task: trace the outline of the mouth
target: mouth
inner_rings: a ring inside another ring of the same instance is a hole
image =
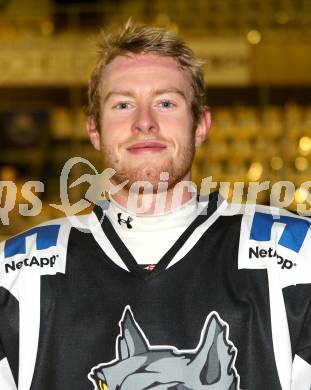
[[[133,145],[126,149],[131,153],[134,154],[157,153],[158,153],[166,149],[166,145],[163,144],[159,142],[153,141],[146,141],[144,142],[137,143]]]

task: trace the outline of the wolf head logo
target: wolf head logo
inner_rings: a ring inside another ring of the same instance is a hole
[[[181,351],[171,346],[150,346],[147,338],[135,320],[130,307],[126,306],[120,324],[120,333],[116,342],[116,358],[111,362],[100,364],[92,369],[88,377],[92,382],[95,390],[239,390],[239,376],[234,366],[237,354],[237,350],[228,338],[229,326],[223,321],[216,312],[212,312],[207,318],[201,334],[201,338],[195,350],[185,350]]]

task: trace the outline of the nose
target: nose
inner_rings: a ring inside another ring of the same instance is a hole
[[[149,107],[140,107],[138,110],[132,126],[132,131],[136,133],[141,133],[158,132],[159,129],[158,124],[154,115]]]

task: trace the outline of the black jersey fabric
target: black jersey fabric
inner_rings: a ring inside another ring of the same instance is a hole
[[[1,246],[0,269],[0,390],[7,390],[169,390],[310,390],[311,386],[311,251],[309,220],[283,211],[262,206],[248,208],[228,205],[214,192],[207,203],[207,207],[190,225],[151,272],[141,269],[98,205],[90,215],[56,220],[41,225],[8,240]]]

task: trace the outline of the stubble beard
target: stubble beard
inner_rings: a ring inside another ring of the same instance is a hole
[[[166,158],[152,156],[151,158],[152,162],[148,163],[148,155],[141,163],[131,166],[126,164],[126,162],[122,162],[117,159],[112,149],[107,146],[103,146],[103,151],[106,166],[115,170],[116,172],[112,179],[114,184],[116,185],[127,182],[124,188],[129,191],[135,191],[139,190],[138,182],[146,182],[152,184],[149,186],[144,188],[144,190],[156,194],[162,190],[159,186],[160,180],[160,175],[163,171],[168,173],[168,185],[167,189],[170,190],[175,187],[176,184],[183,180],[190,170],[193,162],[195,151],[194,140],[190,140],[188,145],[182,147],[177,159],[173,159],[172,157]],[[153,167],[149,165],[154,164]]]

